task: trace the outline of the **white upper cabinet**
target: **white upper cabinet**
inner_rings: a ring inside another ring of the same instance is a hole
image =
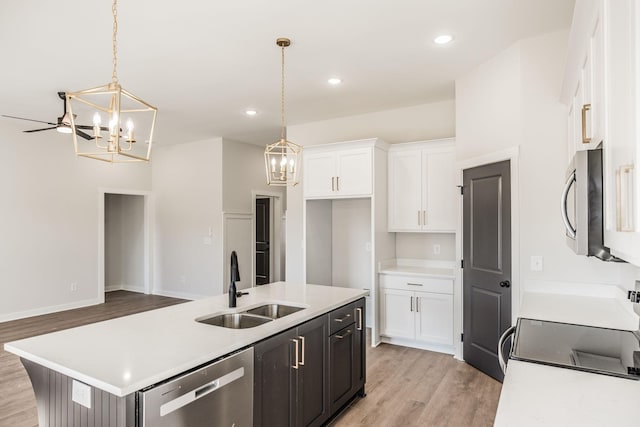
[[[454,232],[456,228],[456,206],[455,155],[453,139],[446,140],[392,145],[389,151],[389,217],[388,231],[395,232]]]
[[[570,159],[576,151],[596,148],[603,139],[604,135],[604,90],[605,86],[604,63],[604,12],[602,0],[585,0],[576,4],[576,16],[580,16],[579,20],[574,20],[570,41],[573,48],[570,52],[563,88],[563,98],[569,107],[568,114],[568,153]]]
[[[640,184],[637,167],[640,163],[640,121],[638,117],[640,113],[640,81],[638,61],[640,60],[640,6],[636,0],[609,0],[605,2],[606,30],[606,40],[605,51],[607,58],[606,65],[606,134],[604,142],[605,218],[605,245],[609,246],[613,254],[640,267],[640,219],[638,209],[640,198]]]
[[[362,197],[371,196],[373,189],[373,146],[354,148],[349,142],[339,144],[329,144],[304,148],[303,154],[304,160],[303,177],[304,198],[322,198],[327,199],[347,197]]]
[[[638,205],[640,198],[640,182],[636,168],[640,159],[640,121],[637,116],[640,112],[640,66],[640,6],[636,0],[577,0],[569,40],[569,49],[561,98],[568,106],[569,159],[578,149],[592,149],[602,142],[604,166],[603,174],[604,188],[604,242],[613,254],[636,265],[640,265],[640,219]]]

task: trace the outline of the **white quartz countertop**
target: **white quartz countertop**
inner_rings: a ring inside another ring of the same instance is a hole
[[[273,284],[248,289],[249,294],[237,299],[237,309],[228,309],[228,294],[217,296],[61,331],[7,343],[3,346],[7,351],[118,396],[124,396],[271,336],[367,295],[368,290],[277,282]],[[235,312],[259,306],[266,303],[283,303],[304,307],[305,309],[256,327],[247,329],[231,329],[199,323],[193,319],[211,314]]]
[[[640,390],[640,381],[615,377],[509,359],[494,425],[498,427],[516,425],[520,427],[537,426],[639,426],[640,422],[630,409],[636,406]],[[621,290],[612,286],[599,288],[580,285],[575,288],[583,294],[572,294],[571,286],[564,286],[562,293],[544,292],[524,292],[519,316],[527,318],[627,330],[638,330],[638,318]]]
[[[391,259],[380,262],[378,266],[378,273],[382,274],[412,276],[453,279],[455,278],[454,270],[455,266],[455,262],[451,261],[439,261],[415,259]]]
[[[402,275],[409,276],[418,276],[442,278],[454,278],[454,273],[453,269],[443,268],[427,267],[405,266],[390,266],[379,271],[380,274]]]
[[[509,360],[494,426],[498,427],[561,426],[578,426],[582,427],[595,426],[637,427],[640,423],[634,409],[640,395],[640,381],[602,375],[520,361]]]

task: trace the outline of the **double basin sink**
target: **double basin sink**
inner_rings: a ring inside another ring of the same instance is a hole
[[[261,325],[304,309],[303,307],[299,307],[275,303],[273,304],[267,304],[250,309],[242,312],[222,314],[210,316],[204,316],[195,320],[198,322],[216,326],[234,329],[243,329],[255,327]]]

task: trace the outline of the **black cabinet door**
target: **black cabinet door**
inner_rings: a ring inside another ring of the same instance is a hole
[[[328,344],[327,340],[328,330],[328,317],[324,315],[299,326],[297,332],[301,347],[299,367],[297,371],[298,400],[297,407],[297,426],[319,426],[329,417],[328,366]]]
[[[298,342],[296,330],[292,329],[261,342],[254,346],[254,426],[261,426],[268,427],[293,425],[295,418],[296,392],[296,370],[292,368],[296,363],[295,356],[295,348]]]
[[[354,388],[354,373],[355,365],[354,350],[356,334],[355,331],[355,324],[352,324],[333,334],[329,337],[330,389],[331,413],[335,412],[352,397],[352,391]]]

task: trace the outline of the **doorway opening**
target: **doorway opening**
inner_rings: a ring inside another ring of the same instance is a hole
[[[284,280],[285,264],[285,239],[284,235],[285,229],[281,193],[272,192],[253,192],[252,214],[253,220],[252,241],[253,245],[252,268],[252,286],[258,286]]]
[[[99,199],[99,282],[100,294],[104,296],[104,292],[123,290],[150,294],[150,259],[149,192],[110,190],[100,190]]]

